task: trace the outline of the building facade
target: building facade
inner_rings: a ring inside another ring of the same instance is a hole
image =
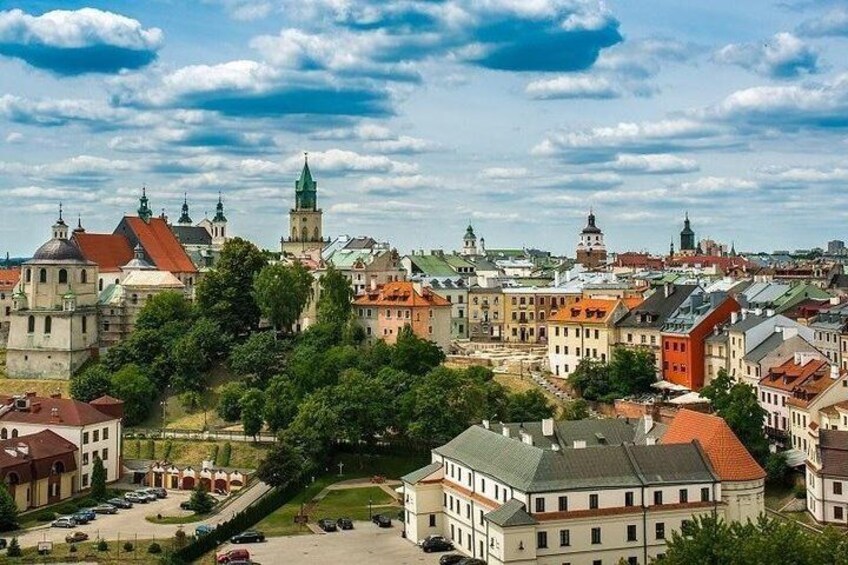
[[[587,221],[586,227],[582,230],[576,252],[576,262],[590,269],[596,268],[606,263],[607,257],[607,252],[604,240],[604,235],[600,228],[597,227],[594,212],[590,211]]]

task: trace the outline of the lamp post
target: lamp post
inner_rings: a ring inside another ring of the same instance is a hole
[[[372,500],[369,496],[369,502],[368,500],[369,508],[369,520],[371,520],[373,519],[372,510]]]
[[[343,476],[343,470],[344,464],[343,462],[339,462],[338,464],[339,470],[339,475],[340,477]]]

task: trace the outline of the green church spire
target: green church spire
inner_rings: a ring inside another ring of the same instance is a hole
[[[187,201],[187,194],[184,193],[184,202],[182,206],[181,213],[178,223],[182,225],[189,225],[193,223],[189,215],[189,207]]]
[[[303,168],[300,177],[296,182],[296,210],[317,210],[317,182],[314,181],[308,164],[308,154],[304,153],[305,159]]]
[[[227,220],[224,214],[224,209],[221,192],[219,190],[219,197],[218,202],[216,206],[216,214],[213,219],[213,222],[226,222]]]
[[[152,212],[149,207],[149,203],[148,199],[146,195],[146,187],[143,187],[143,193],[140,199],[140,205],[138,211],[138,215],[143,221],[148,222],[152,216]]]

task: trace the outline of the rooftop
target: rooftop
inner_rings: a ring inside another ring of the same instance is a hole
[[[98,269],[101,273],[112,272],[120,272],[122,267],[134,258],[134,253],[126,237],[120,234],[103,234],[83,232],[73,233],[72,238],[86,259],[98,265]]]
[[[31,393],[15,397],[0,394],[0,405],[5,405],[6,411],[0,408],[0,422],[14,422],[38,424],[53,426],[71,426],[78,427],[112,421],[116,418],[98,410],[94,405],[68,398],[54,397],[40,397]],[[16,400],[21,400],[21,406],[16,408]]]
[[[354,304],[365,306],[404,306],[408,307],[441,306],[450,306],[450,302],[426,288],[417,291],[413,282],[390,282],[373,290],[368,290],[355,299]]]

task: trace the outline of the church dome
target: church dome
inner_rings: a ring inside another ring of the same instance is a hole
[[[30,263],[87,263],[80,250],[76,245],[65,239],[54,238],[42,245],[35,253]]]

